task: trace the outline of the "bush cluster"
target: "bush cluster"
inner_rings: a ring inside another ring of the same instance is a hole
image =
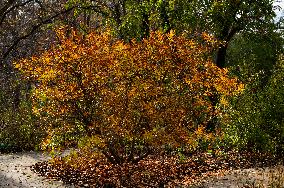
[[[243,85],[239,83],[237,79],[228,76],[228,70],[218,68],[210,59],[209,53],[216,42],[213,37],[203,33],[203,43],[198,43],[181,35],[177,36],[172,32],[165,34],[158,32],[153,32],[149,38],[139,42],[133,40],[129,43],[113,39],[108,32],[101,33],[93,32],[84,37],[74,30],[68,38],[62,28],[57,31],[60,41],[60,45],[53,48],[39,56],[28,59],[24,59],[16,63],[16,67],[21,71],[25,77],[35,82],[33,93],[33,106],[34,112],[42,117],[52,117],[57,121],[50,126],[50,135],[44,143],[47,145],[54,144],[54,135],[58,136],[62,132],[69,132],[81,139],[87,147],[99,149],[112,163],[121,163],[125,161],[138,161],[152,152],[161,149],[166,143],[174,148],[186,146],[194,148],[196,140],[201,138],[214,139],[214,134],[206,134],[206,128],[213,117],[222,116],[222,111],[211,98],[219,97],[222,104],[226,106],[228,97],[236,95],[243,89]]]

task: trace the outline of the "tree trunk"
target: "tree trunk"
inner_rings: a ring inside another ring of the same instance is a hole
[[[237,32],[239,31],[239,28],[237,27],[231,27],[231,29],[230,30],[230,26],[226,26],[228,27],[224,27],[221,36],[220,35],[219,40],[226,42],[225,44],[220,44],[218,49],[215,61],[216,65],[220,68],[224,68],[225,66],[226,60],[226,56],[229,43]]]
[[[141,31],[142,29],[142,35],[141,39],[148,38],[150,35],[150,23],[149,16],[147,12],[143,12],[142,15],[142,20],[143,18],[142,22],[142,26]]]
[[[217,53],[216,59],[215,61],[216,65],[220,68],[224,68],[225,66],[226,60],[226,56],[227,52],[228,44],[224,45],[220,45],[218,50]]]
[[[162,3],[161,7],[160,8],[160,16],[163,22],[162,25],[162,27],[165,33],[168,33],[171,29],[171,27],[168,14],[167,15],[166,7],[170,5],[168,3],[166,4],[165,0],[163,0]]]

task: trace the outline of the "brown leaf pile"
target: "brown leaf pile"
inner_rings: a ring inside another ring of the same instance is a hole
[[[273,165],[278,161],[273,156],[249,153],[243,153],[229,152],[223,155],[215,156],[205,153],[195,154],[182,161],[177,158],[179,157],[166,155],[162,156],[150,156],[136,163],[124,163],[120,165],[114,165],[110,163],[102,158],[94,157],[86,158],[86,156],[76,156],[77,163],[75,165],[65,158],[57,157],[50,161],[40,162],[32,166],[32,170],[37,173],[48,178],[57,179],[62,181],[67,184],[72,184],[81,187],[174,187],[178,185],[189,185],[194,183],[201,179],[226,170],[243,168],[260,167]]]

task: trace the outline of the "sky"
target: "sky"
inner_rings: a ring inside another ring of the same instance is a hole
[[[284,0],[275,0],[274,2],[274,6],[280,6],[281,8],[281,10],[275,10],[275,11],[277,15],[276,21],[277,20],[281,17],[279,16],[284,16]]]

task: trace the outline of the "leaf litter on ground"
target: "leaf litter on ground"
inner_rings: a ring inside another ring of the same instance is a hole
[[[88,155],[78,152],[73,159],[72,156],[62,157],[56,157],[51,160],[37,163],[31,167],[33,171],[45,177],[60,180],[67,184],[71,184],[80,187],[168,187],[191,186],[195,185],[211,177],[224,175],[228,171],[239,169],[260,168],[282,164],[283,166],[283,158],[267,154],[244,152],[235,152],[232,151],[218,155],[214,155],[209,153],[196,153],[186,157],[186,159],[180,160],[179,156],[169,155],[150,155],[137,163],[133,163],[129,162],[118,165],[111,164],[104,158],[97,155]]]

